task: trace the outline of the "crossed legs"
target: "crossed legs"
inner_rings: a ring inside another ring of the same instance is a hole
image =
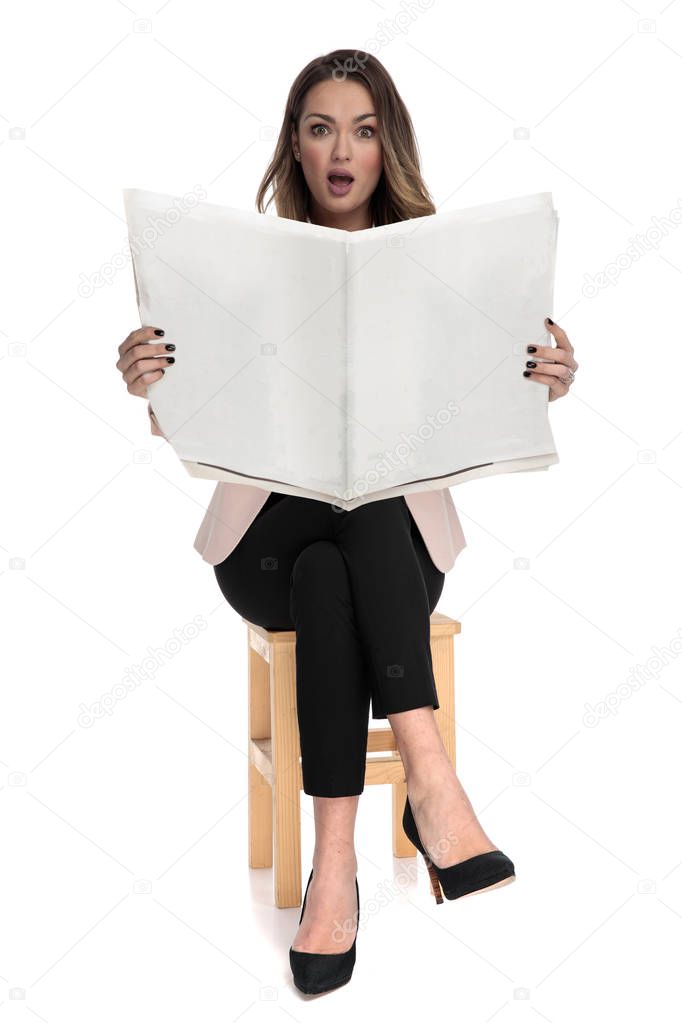
[[[432,710],[438,706],[430,656],[429,617],[439,599],[445,576],[434,566],[403,498],[365,504],[351,512],[338,513],[326,503],[277,494],[269,500],[231,555],[216,568],[216,578],[226,599],[242,616],[273,628],[296,628],[297,696],[304,790],[313,797],[316,833],[313,870],[304,919],[294,940],[293,949],[314,952],[342,952],[351,946],[355,928],[355,878],[358,867],[353,838],[359,795],[363,791],[369,704],[375,718],[387,718],[394,731],[406,772],[408,793],[424,845],[439,844],[431,856],[443,867],[494,847],[482,830],[445,754]],[[446,848],[437,840],[450,835]]]
[[[420,569],[419,555],[424,556],[403,506],[381,507],[375,504],[358,508],[354,517],[344,519],[335,543],[321,541],[309,546],[297,559],[292,575],[291,615],[296,627],[299,722],[303,750],[304,790],[313,796],[316,838],[306,912],[292,944],[295,950],[323,953],[343,952],[351,946],[355,931],[355,879],[357,868],[354,835],[359,796],[363,789],[367,733],[357,722],[367,720],[367,703],[371,689],[375,717],[387,716],[405,767],[408,793],[424,844],[432,850],[435,862],[444,866],[495,848],[483,831],[446,754],[433,712],[438,706],[429,645],[429,618],[443,585],[431,575],[428,587]],[[320,748],[314,748],[313,733],[319,736]]]
[[[496,848],[484,831],[445,751],[432,706],[387,715],[405,768],[408,794],[420,835],[434,862],[443,867]],[[305,916],[294,939],[293,947],[303,951],[330,953],[345,951],[352,944],[356,909],[354,882],[357,871],[354,835],[359,796],[328,798],[313,796],[316,840],[313,861],[314,876],[309,890]]]

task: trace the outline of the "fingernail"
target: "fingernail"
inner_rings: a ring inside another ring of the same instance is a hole
[[[155,329],[154,333],[158,336],[164,336],[165,332],[163,329]]]
[[[533,345],[529,345],[528,347],[527,345],[527,352],[529,353],[533,353],[537,351],[537,347]]]
[[[171,364],[175,362],[175,357],[171,356],[167,357],[167,361],[170,365]]]
[[[524,369],[523,374],[525,377],[529,377],[531,374],[529,370],[525,370]]]
[[[546,318],[546,322],[550,325],[554,325],[554,321],[548,317]]]
[[[166,350],[170,351],[174,351],[176,347],[174,343],[169,343],[165,345]]]
[[[536,362],[532,361],[526,361],[526,366],[530,368],[534,368],[537,366]]]

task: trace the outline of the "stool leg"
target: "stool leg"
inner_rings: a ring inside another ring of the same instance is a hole
[[[431,636],[431,651],[435,682],[440,706],[434,713],[436,722],[440,731],[443,743],[449,759],[454,767],[456,766],[454,667],[454,635]]]
[[[295,648],[293,644],[274,643],[271,648],[270,682],[271,704],[273,784],[272,789],[274,837],[274,874],[275,902],[278,907],[287,908],[302,905],[301,873],[300,791],[302,786],[296,700]]]
[[[251,745],[249,740],[248,794],[248,823],[249,867],[254,868],[272,867],[273,846],[272,793],[269,783],[252,761]],[[269,665],[251,645],[247,630],[248,651],[249,721],[248,740],[270,738],[270,696]]]
[[[249,836],[249,868],[263,868],[272,867],[273,838],[272,801],[272,792],[270,786],[259,771],[253,764],[249,764],[249,794],[248,798]]]
[[[392,793],[392,826],[393,856],[397,857],[416,856],[416,849],[407,837],[402,826],[402,820],[407,792],[406,780],[395,782],[391,785]]]

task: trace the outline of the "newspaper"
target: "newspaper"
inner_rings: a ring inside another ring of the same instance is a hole
[[[542,322],[552,309],[558,220],[550,193],[539,193],[352,232],[200,201],[184,209],[181,197],[137,189],[123,189],[141,324],[161,325],[176,348],[177,363],[147,389],[159,427],[190,474],[327,501],[347,511],[369,501],[458,484],[492,474],[543,469],[559,461],[548,419],[548,387],[523,377],[528,344],[552,344]]]

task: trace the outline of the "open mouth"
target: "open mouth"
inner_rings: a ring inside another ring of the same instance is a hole
[[[353,183],[354,179],[350,173],[343,172],[331,173],[327,177],[333,194],[340,195],[346,194],[350,189]]]

